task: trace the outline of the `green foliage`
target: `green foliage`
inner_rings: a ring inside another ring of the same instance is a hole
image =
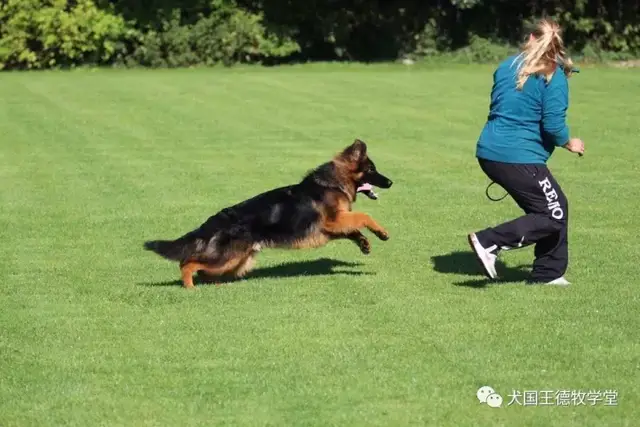
[[[298,45],[292,40],[267,31],[260,15],[249,13],[241,9],[219,9],[207,16],[201,16],[194,24],[184,24],[179,10],[174,10],[170,19],[163,21],[160,30],[151,29],[143,34],[129,62],[154,67],[174,67],[221,64],[230,65],[234,63],[248,62],[262,58],[285,56],[299,50]]]
[[[471,35],[469,45],[454,52],[454,58],[463,62],[474,63],[497,62],[512,54],[516,51],[516,48],[503,43],[497,43],[477,35]]]
[[[425,25],[423,29],[415,34],[406,50],[405,56],[414,57],[430,57],[439,55],[443,47],[443,41],[446,46],[447,39],[443,39],[439,36],[436,20],[431,18]]]
[[[108,63],[124,50],[124,41],[131,33],[123,18],[107,11],[98,9],[92,0],[80,0],[72,2],[65,0],[7,0],[0,8],[0,69],[9,68],[39,69],[60,66],[69,66],[87,63]]]
[[[586,50],[589,52],[600,52],[598,55],[609,53],[618,56],[634,55],[640,53],[640,24],[634,23],[629,23],[622,26],[611,22],[604,16],[589,17],[583,16],[567,11],[560,15],[558,18],[566,32],[572,36],[572,45],[573,49],[579,52]]]
[[[469,9],[483,2],[481,1],[483,0],[451,0],[452,5],[460,9]]]
[[[286,56],[299,50],[298,44],[285,34],[268,30],[263,22],[263,16],[258,13],[251,13],[236,6],[233,2],[226,0],[214,0],[198,13],[196,19],[189,22],[178,9],[171,10],[168,18],[158,18],[158,23],[145,24],[128,22],[108,4],[102,10],[91,0],[9,0],[0,7],[0,69],[38,69],[86,64],[97,65],[119,63],[157,67],[172,67],[197,65],[230,64],[241,62],[257,61],[266,58]],[[163,16],[163,11],[158,11],[157,16]]]
[[[547,15],[556,18],[563,28],[565,40],[572,55],[587,60],[633,59],[640,56],[640,24],[635,17],[640,15],[640,2],[629,0],[533,0],[525,2],[509,2],[493,0],[442,0],[436,7],[430,2],[414,0],[363,0],[317,1],[311,6],[307,0],[148,0],[4,0],[0,6],[0,68],[44,68],[85,64],[105,65],[118,63],[132,66],[167,67],[285,61],[294,57],[309,60],[351,60],[364,61],[393,60],[403,57],[415,59],[451,58],[466,62],[494,62],[514,50],[526,34],[526,27],[538,17]]]

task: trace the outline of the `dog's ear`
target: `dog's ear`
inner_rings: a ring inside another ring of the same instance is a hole
[[[344,149],[341,155],[344,159],[350,162],[357,163],[366,157],[367,153],[367,147],[365,142],[357,138],[352,144]]]

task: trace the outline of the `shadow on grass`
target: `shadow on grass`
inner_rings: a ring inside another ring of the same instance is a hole
[[[521,282],[526,281],[529,277],[529,271],[528,266],[522,265],[515,267],[509,267],[500,260],[496,260],[496,270],[498,274],[498,279],[492,280],[485,277],[481,266],[474,253],[470,251],[465,252],[459,251],[443,255],[433,256],[432,259],[435,271],[446,274],[450,274],[474,276],[482,276],[482,279],[472,279],[454,283],[457,286],[463,286],[475,288],[483,288],[488,285]]]
[[[305,276],[358,275],[370,275],[375,273],[348,270],[343,267],[355,267],[362,265],[362,263],[348,262],[326,258],[321,259],[283,263],[275,266],[261,268],[257,268],[249,273],[241,279],[223,276],[219,277],[211,277],[201,274],[194,276],[194,284],[217,284],[237,282],[266,278],[288,278]],[[171,281],[150,283],[142,283],[143,286],[182,286],[181,280],[175,280]],[[335,269],[343,266],[339,271]]]

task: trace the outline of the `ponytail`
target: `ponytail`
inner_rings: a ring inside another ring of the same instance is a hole
[[[522,49],[521,54],[515,59],[520,61],[518,68],[516,89],[521,90],[530,75],[543,75],[548,83],[551,79],[558,65],[563,66],[565,75],[569,78],[572,72],[573,62],[566,55],[559,25],[550,19],[542,19],[537,24],[534,30]]]

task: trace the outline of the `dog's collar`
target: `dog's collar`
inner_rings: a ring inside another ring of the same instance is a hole
[[[332,185],[325,181],[321,180],[316,177],[313,181],[318,185],[325,188],[334,190],[343,193],[348,199],[351,204],[355,201],[357,190],[357,186],[354,185],[353,194],[343,185]]]
[[[340,186],[339,189],[342,193],[346,195],[351,203],[355,202],[357,194],[357,186],[356,189],[355,187],[352,195],[349,189],[345,188],[345,186]]]

